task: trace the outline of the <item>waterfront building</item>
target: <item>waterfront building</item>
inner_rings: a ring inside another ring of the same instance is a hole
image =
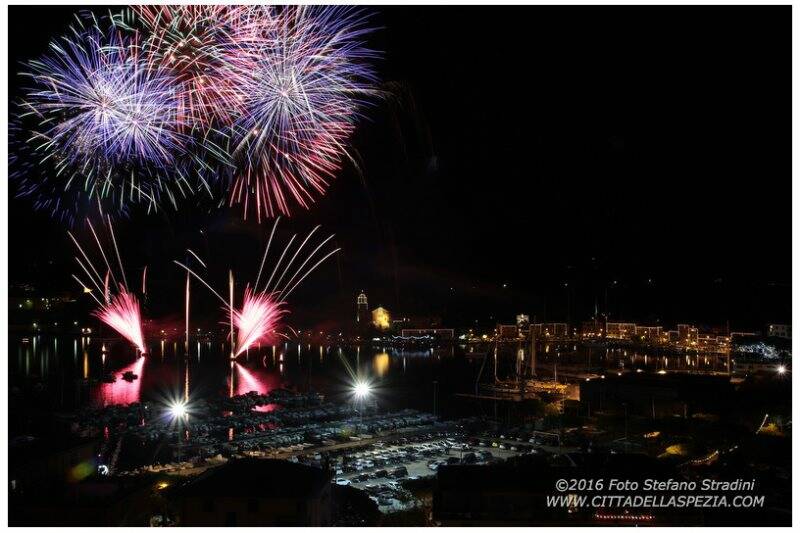
[[[357,304],[356,323],[362,327],[366,325],[370,322],[370,313],[369,313],[367,296],[363,290],[357,297]]]
[[[604,330],[604,325],[602,321],[596,318],[586,321],[581,322],[581,337],[586,339],[597,338],[602,338]]]
[[[657,342],[661,341],[662,337],[662,326],[640,326],[636,325],[635,328],[635,334],[638,339],[645,341],[653,342]]]
[[[678,342],[687,345],[696,346],[698,341],[698,328],[687,324],[678,324],[677,328],[678,332]]]
[[[606,325],[606,334],[607,338],[616,339],[622,339],[629,340],[633,338],[636,333],[636,323],[614,322],[608,322]]]
[[[698,347],[705,351],[723,353],[729,349],[730,343],[729,337],[722,335],[717,335],[713,333],[704,333],[698,335]]]
[[[398,318],[391,318],[391,326],[393,330],[398,332],[404,329],[434,329],[442,327],[442,320],[440,316],[412,316],[406,315]]]
[[[534,331],[537,337],[541,339],[552,338],[566,338],[569,334],[567,323],[550,322],[552,323],[545,323],[533,324],[531,327]]]
[[[515,339],[519,338],[519,331],[517,325],[506,325],[498,324],[496,328],[496,334],[498,339]]]
[[[518,314],[516,317],[516,321],[517,327],[520,333],[527,334],[530,327],[530,319],[529,315],[525,314]]]
[[[372,325],[377,329],[381,331],[388,331],[392,324],[391,317],[389,311],[381,306],[380,306],[372,311]]]
[[[769,324],[767,330],[767,337],[776,337],[788,339],[792,338],[791,332],[792,326],[788,324]]]

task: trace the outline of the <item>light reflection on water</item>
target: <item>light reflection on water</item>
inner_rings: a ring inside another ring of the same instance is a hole
[[[104,406],[116,404],[128,404],[140,401],[141,397],[141,389],[145,367],[145,357],[139,357],[136,361],[114,372],[116,379],[114,383],[100,383],[97,387],[93,389],[93,398],[92,403],[99,406]],[[126,372],[132,372],[139,377],[131,381],[123,380],[122,375]]]
[[[107,353],[101,350],[102,342],[87,338],[33,336],[26,343],[17,337],[9,340],[18,357],[9,359],[10,384],[20,399],[37,401],[65,409],[86,404],[104,405],[157,399],[166,396],[199,398],[243,394],[253,390],[264,395],[277,388],[318,391],[329,395],[350,389],[352,381],[346,367],[375,380],[379,388],[378,395],[382,402],[393,402],[398,407],[426,405],[428,390],[434,380],[456,392],[472,392],[479,375],[482,381],[512,377],[532,363],[527,343],[499,345],[496,358],[491,346],[400,347],[315,345],[288,343],[253,347],[232,366],[228,357],[230,347],[225,343],[199,342],[190,344],[190,352],[186,358],[184,343],[160,340],[149,342],[149,356],[137,359],[132,349],[120,341],[107,341]],[[552,373],[614,371],[642,368],[649,371],[668,370],[725,370],[725,357],[690,354],[672,355],[628,349],[578,346],[552,343],[537,349],[536,360],[540,376],[548,376]],[[121,380],[120,375],[129,370],[140,376],[132,382]],[[113,383],[102,383],[104,373],[114,373],[118,380]],[[72,342],[71,356],[58,349]],[[483,372],[479,372],[487,355],[490,359]]]

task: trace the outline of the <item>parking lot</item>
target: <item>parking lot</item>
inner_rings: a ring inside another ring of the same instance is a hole
[[[420,503],[405,486],[411,481],[435,476],[439,467],[450,464],[484,464],[505,459],[524,453],[536,453],[534,446],[526,444],[510,445],[499,442],[484,442],[450,431],[434,431],[388,439],[337,453],[333,451],[328,457],[337,484],[350,486],[366,492],[377,504],[382,512],[387,513],[413,508]],[[318,453],[297,456],[295,460],[309,464],[321,464],[324,455]]]

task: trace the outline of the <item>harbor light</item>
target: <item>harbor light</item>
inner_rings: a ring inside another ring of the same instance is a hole
[[[368,383],[364,381],[360,381],[355,384],[353,391],[357,399],[361,399],[365,398],[370,394],[371,389]]]
[[[173,419],[179,419],[187,417],[188,413],[185,402],[181,401],[176,401],[170,405],[169,411]]]
[[[785,374],[786,372],[786,368],[784,365],[780,365],[777,369],[778,374]]]

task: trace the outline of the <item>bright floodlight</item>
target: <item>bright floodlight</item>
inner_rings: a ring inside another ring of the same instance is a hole
[[[783,374],[786,372],[786,368],[784,365],[780,365],[777,370],[777,371],[779,374]]]
[[[179,402],[181,401],[173,403],[170,407],[170,412],[173,418],[177,419],[179,418],[183,418],[187,415],[187,411],[185,402]]]
[[[364,398],[368,395],[370,391],[370,387],[368,383],[362,381],[355,384],[354,391],[356,397],[360,399]]]

